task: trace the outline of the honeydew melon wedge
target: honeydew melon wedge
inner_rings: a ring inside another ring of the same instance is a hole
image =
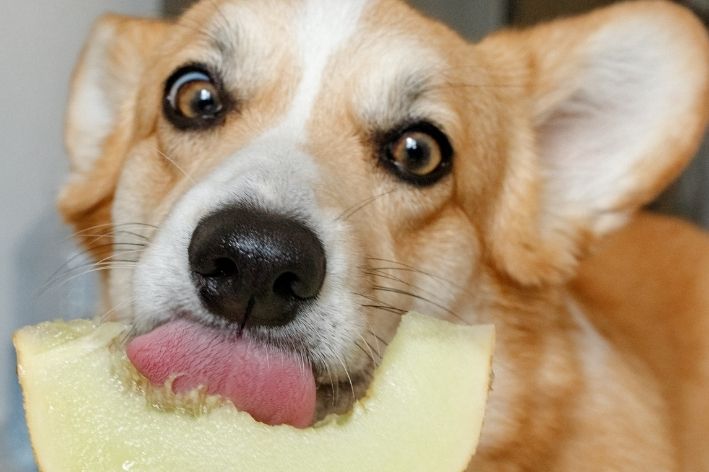
[[[43,472],[167,471],[316,472],[459,472],[465,469],[477,446],[488,392],[494,333],[492,326],[459,326],[414,313],[405,316],[376,373],[367,395],[347,415],[333,416],[311,428],[297,429],[290,426],[265,426],[227,403],[197,414],[185,410],[167,411],[151,405],[140,391],[128,386],[115,366],[118,352],[110,347],[125,328],[118,323],[96,325],[89,321],[46,323],[20,330],[13,339],[18,353],[18,373],[24,394],[26,415],[37,462]]]

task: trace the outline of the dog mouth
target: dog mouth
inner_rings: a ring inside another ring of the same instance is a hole
[[[152,384],[159,387],[169,383],[176,394],[188,392],[196,388],[203,388],[207,394],[219,396],[231,402],[238,409],[249,413],[255,420],[272,426],[284,424],[304,429],[331,413],[344,413],[364,394],[371,378],[371,369],[348,373],[345,381],[336,379],[328,374],[320,374],[304,356],[287,349],[279,349],[252,337],[245,331],[237,333],[209,326],[187,319],[176,319],[132,339],[126,347],[128,357],[137,370]]]
[[[271,425],[286,424],[301,428],[310,426],[315,418],[316,400],[316,383],[312,368],[306,360],[294,353],[276,349],[251,339],[244,334],[235,335],[183,319],[172,321],[130,341],[126,350],[130,360],[140,373],[154,385],[162,385],[171,381],[174,393],[183,393],[202,386],[210,395],[218,395],[230,401],[240,410],[248,412],[258,421]]]
[[[368,367],[357,373],[348,373],[346,380],[330,380],[327,375],[321,378],[317,379],[316,411],[315,420],[319,421],[332,414],[344,414],[348,412],[356,401],[364,396],[372,380],[373,370],[374,366],[371,363]]]

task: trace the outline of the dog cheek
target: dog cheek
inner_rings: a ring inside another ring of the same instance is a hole
[[[113,202],[112,184],[107,188],[100,184],[96,185],[94,180],[89,177],[82,176],[67,183],[60,194],[58,201],[58,208],[63,217],[65,222],[74,228],[78,235],[79,241],[89,252],[92,258],[98,261],[110,256],[112,250],[111,246],[112,238],[110,234],[111,211]]]

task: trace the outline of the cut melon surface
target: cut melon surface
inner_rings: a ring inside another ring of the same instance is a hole
[[[128,386],[115,367],[116,350],[109,348],[125,327],[115,323],[96,325],[89,321],[45,323],[20,330],[14,340],[18,355],[18,373],[24,394],[26,415],[37,462],[43,472],[164,471],[319,472],[462,472],[477,448],[488,391],[495,330],[488,326],[461,326],[412,313],[405,316],[376,373],[366,396],[346,415],[332,416],[313,427],[299,430],[290,426],[265,426],[227,403],[197,415],[182,411],[165,411],[150,404],[141,392]]]

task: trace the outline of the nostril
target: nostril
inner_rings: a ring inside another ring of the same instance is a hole
[[[312,278],[316,276],[304,271],[303,277],[293,272],[284,272],[277,277],[273,284],[273,292],[283,298],[288,299],[309,300],[315,298],[319,292],[322,281],[319,279]],[[313,275],[313,277],[308,276]]]
[[[278,295],[286,299],[293,298],[298,298],[303,299],[308,297],[301,296],[297,291],[297,287],[303,284],[299,284],[300,280],[296,274],[292,272],[286,272],[279,275],[273,283],[273,292]]]
[[[202,270],[196,271],[201,276],[209,278],[226,278],[235,277],[239,271],[236,264],[232,259],[225,257],[221,257],[213,260],[212,263],[202,268]]]
[[[214,277],[232,277],[237,275],[238,269],[236,264],[232,259],[222,257],[215,260],[215,266]]]

